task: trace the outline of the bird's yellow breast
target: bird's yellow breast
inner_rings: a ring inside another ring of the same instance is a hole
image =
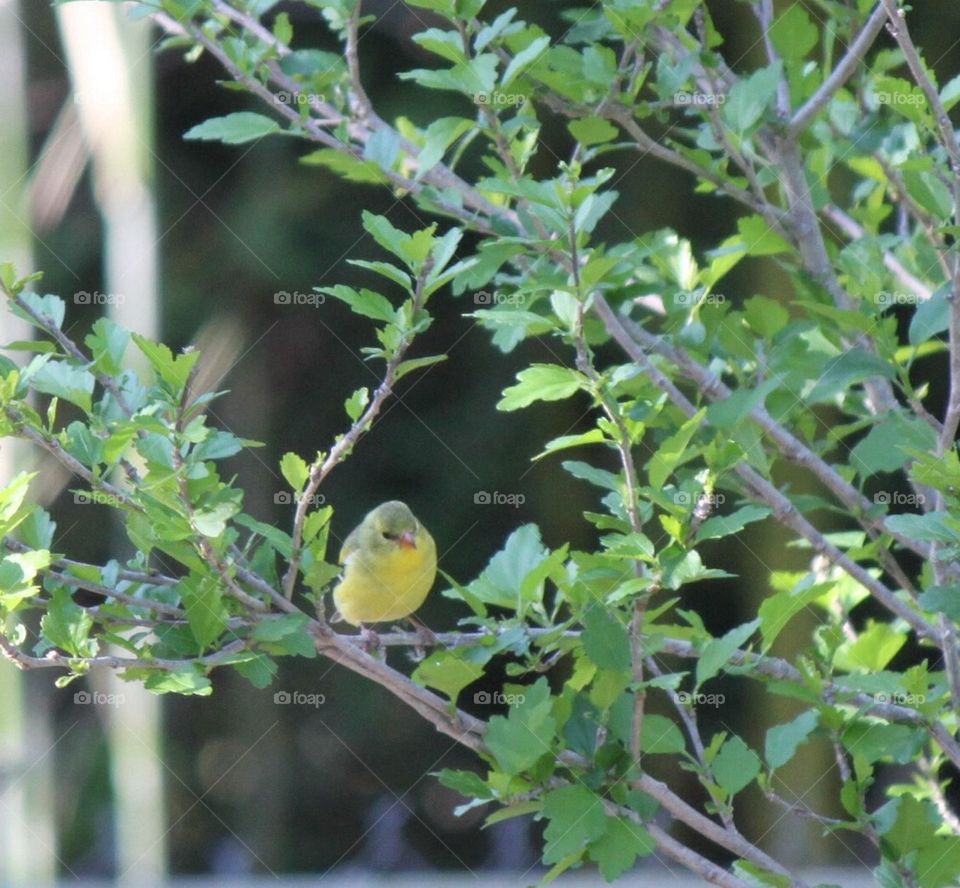
[[[373,554],[355,550],[347,559],[342,580],[334,590],[334,602],[344,620],[354,625],[402,619],[413,613],[421,606],[432,586],[436,575],[436,551],[434,541],[427,532],[421,529],[416,548],[395,547],[383,552]]]

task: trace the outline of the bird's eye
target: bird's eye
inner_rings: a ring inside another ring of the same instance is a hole
[[[392,534],[386,531],[383,531],[382,534],[383,538],[391,541],[396,539],[396,537]]]

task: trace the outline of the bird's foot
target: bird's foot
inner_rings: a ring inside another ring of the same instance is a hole
[[[415,662],[421,662],[426,656],[426,647],[435,647],[439,644],[436,634],[423,623],[412,616],[406,618],[414,628],[417,636],[417,642],[414,647],[411,657]]]
[[[361,645],[365,652],[372,656],[380,656],[383,651],[379,636],[374,630],[361,625],[360,632]]]

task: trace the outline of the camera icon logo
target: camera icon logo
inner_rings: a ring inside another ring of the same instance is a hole
[[[473,702],[478,705],[489,705],[491,701],[491,696],[489,692],[483,691],[479,691],[474,694]]]
[[[274,694],[273,700],[275,704],[286,705],[291,703],[291,694],[286,691],[279,691]]]
[[[87,691],[77,691],[73,696],[73,700],[74,704],[89,705],[92,701],[92,695]]]

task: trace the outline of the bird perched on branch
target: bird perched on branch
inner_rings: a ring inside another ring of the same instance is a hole
[[[422,605],[435,580],[437,568],[436,545],[430,534],[419,522],[405,503],[398,501],[388,501],[374,508],[347,537],[340,552],[339,562],[344,565],[343,577],[333,592],[334,602],[341,618],[354,626],[408,618]]]

